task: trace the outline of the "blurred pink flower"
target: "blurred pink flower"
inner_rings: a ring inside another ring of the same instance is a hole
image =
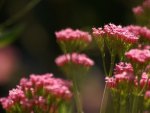
[[[60,41],[62,40],[63,41],[77,40],[81,40],[87,42],[91,42],[92,39],[89,33],[87,32],[82,31],[77,29],[78,30],[74,30],[70,28],[66,28],[68,29],[65,29],[55,33],[56,35],[57,40]]]
[[[144,9],[145,8],[150,8],[150,0],[145,0],[142,5]]]
[[[147,92],[146,90],[145,97],[146,98],[150,98],[150,90],[148,90]]]
[[[131,26],[124,27],[127,29],[131,32],[135,34],[136,35],[140,36],[141,38],[145,38],[150,40],[150,29],[146,28],[148,27],[144,27],[133,25],[129,25]]]
[[[11,78],[14,73],[19,67],[19,61],[16,50],[12,47],[7,47],[5,48],[0,48],[0,84],[2,84],[8,82]]]
[[[138,7],[134,7],[132,10],[135,15],[141,15],[144,11],[142,7],[140,6],[136,6]]]
[[[92,61],[90,58],[89,58],[84,54],[73,53],[71,54],[64,54],[60,56],[55,59],[55,63],[59,66],[64,66],[65,64],[72,63],[79,65],[84,65],[82,66],[89,67],[94,65],[93,59]]]
[[[125,53],[125,56],[129,59],[135,62],[144,63],[148,62],[149,60],[150,62],[150,51],[146,49],[141,50],[139,49],[131,49],[131,50]]]
[[[100,37],[104,35],[105,33],[105,31],[101,28],[92,28],[93,32],[92,32],[95,38],[96,37]]]

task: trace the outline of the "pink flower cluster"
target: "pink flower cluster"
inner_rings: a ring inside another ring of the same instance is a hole
[[[145,98],[149,98],[150,100],[150,90],[148,90],[147,92],[146,90],[145,97]]]
[[[123,72],[126,71],[124,72],[129,72],[133,73],[133,68],[131,64],[129,63],[123,62],[118,63],[120,64],[116,64],[114,71],[114,74],[118,74]]]
[[[141,89],[145,87],[145,90],[150,90],[150,80],[147,74],[148,73],[143,72],[139,82],[138,84],[137,76],[136,78],[133,74],[134,73],[129,73],[125,71],[119,74],[117,74],[112,77],[106,77],[106,83],[108,88],[115,88],[119,87],[119,84],[122,83],[130,83],[135,86],[135,88],[139,85]]]
[[[59,66],[63,66],[69,63],[77,64],[78,65],[82,65],[86,67],[89,67],[94,65],[93,59],[92,61],[90,58],[89,58],[84,54],[73,53],[71,54],[65,54],[60,56],[56,58],[55,63]]]
[[[140,80],[140,86],[143,88],[146,84],[148,90],[149,88],[150,90],[150,79],[148,77],[147,73],[143,72],[143,73]]]
[[[114,38],[114,37],[118,39],[122,40],[129,43],[134,43],[138,41],[138,37],[136,36],[132,33],[127,30],[129,29],[124,28],[120,25],[116,26],[116,25],[110,23],[110,24],[104,26],[104,29],[100,28],[96,29],[97,28],[93,28],[93,34],[96,38],[97,37],[105,35],[107,37]]]
[[[108,88],[117,88],[121,85],[120,84],[124,83],[123,84],[125,83],[126,84],[130,83],[131,85],[135,86],[135,89],[138,85],[139,84],[141,88],[145,88],[144,87],[149,90],[150,88],[150,80],[147,73],[145,72],[143,72],[140,78],[139,82],[138,84],[138,80],[137,76],[134,75],[133,68],[131,64],[129,63],[121,62],[118,64],[116,64],[115,69],[114,76],[110,77],[106,77],[106,84]]]
[[[114,71],[115,69],[114,76],[112,77],[106,77],[106,81],[107,87],[112,88],[114,88],[118,86],[118,84],[126,82],[133,82],[135,77],[133,73],[133,68],[131,64],[129,63],[123,62],[118,63],[120,64],[116,64],[115,68]]]
[[[47,74],[42,75],[38,75],[32,74],[29,79],[23,78],[21,79],[20,84],[16,87],[18,88],[10,90],[9,95],[8,97],[2,98],[0,99],[1,105],[2,103],[3,108],[10,112],[11,110],[17,112],[18,108],[23,112],[30,113],[34,108],[38,106],[38,109],[41,111],[45,112],[49,110],[54,106],[53,103],[56,105],[60,103],[61,102],[70,100],[72,96],[72,94],[70,90],[71,88],[71,84],[69,81],[61,80],[63,79],[54,78],[52,74],[47,73]]]
[[[143,13],[145,13],[143,12],[147,9],[150,9],[150,0],[145,0],[142,4],[142,5],[137,6],[132,9],[133,13],[136,15],[141,15]]]
[[[142,49],[131,49],[131,50],[125,53],[125,56],[129,59],[135,62],[144,63],[148,62],[149,60],[150,62],[150,50],[146,49],[140,50]]]
[[[140,6],[136,6],[138,7],[134,7],[132,10],[135,15],[141,15],[144,11],[142,7]]]
[[[100,37],[104,35],[105,35],[105,31],[101,28],[97,28],[96,30],[96,28],[92,28],[94,37],[97,37],[95,38]]]
[[[92,39],[90,34],[87,32],[82,31],[77,29],[78,30],[74,30],[70,28],[66,28],[68,29],[65,29],[55,33],[56,37],[58,41],[68,41],[73,40],[71,41],[76,40],[81,40],[88,43],[89,41],[90,43]]]
[[[150,0],[145,0],[142,5],[144,9],[145,8],[150,8]]]
[[[150,29],[149,29],[146,27],[137,26],[133,25],[129,25],[131,26],[124,27],[126,28],[131,32],[138,36],[142,36],[140,37],[148,39],[150,40]]]

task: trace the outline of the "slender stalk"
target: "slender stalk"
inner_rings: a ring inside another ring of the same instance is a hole
[[[100,106],[100,113],[105,113],[106,108],[105,110],[106,105],[105,107],[104,103],[106,101],[104,101],[106,96],[107,84],[105,84],[104,90],[101,103]]]
[[[126,100],[126,96],[122,94],[119,96],[121,97],[120,102],[120,112],[118,113],[127,113]]]
[[[109,76],[111,76],[113,71],[113,67],[115,62],[115,55],[113,51],[111,54],[111,63],[109,72]]]
[[[84,113],[82,107],[83,109],[82,104],[80,94],[78,87],[77,82],[74,76],[73,78],[73,90],[75,98],[76,108],[77,106],[77,112],[80,113]]]
[[[132,113],[138,113],[138,100],[139,102],[138,97],[136,94],[133,101]]]
[[[108,76],[106,68],[105,57],[105,53],[100,52],[102,53],[102,59],[103,67],[105,75],[106,76]]]
[[[140,91],[138,95],[141,96],[139,95],[143,95],[142,94],[146,88],[149,80],[149,76],[145,84],[144,85],[144,86],[141,91]]]

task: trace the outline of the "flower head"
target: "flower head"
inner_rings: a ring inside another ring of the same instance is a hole
[[[150,0],[145,0],[142,5],[144,9],[145,8],[150,8]]]
[[[138,7],[134,7],[132,10],[135,15],[141,15],[144,11],[142,7],[140,6],[136,6]]]
[[[138,22],[143,25],[149,26],[149,20],[150,14],[149,16],[150,6],[150,0],[144,0],[144,2],[140,5],[137,6],[132,9],[132,10],[135,15]]]
[[[123,72],[133,73],[133,68],[131,64],[130,63],[122,62],[118,63],[120,64],[116,64],[115,69],[113,70],[115,70],[114,74],[119,74]]]
[[[147,92],[146,90],[145,97],[146,98],[150,98],[150,90],[148,90]]]
[[[107,87],[111,88],[115,88],[117,84],[116,83],[116,79],[113,77],[106,77],[105,80]]]
[[[150,62],[150,51],[146,49],[141,50],[139,49],[131,49],[131,50],[125,53],[125,56],[129,59],[135,62],[144,63],[148,62],[149,60]]]
[[[148,74],[144,72],[143,71],[140,81],[140,85],[142,88],[147,84],[148,89],[149,88],[150,82],[149,77],[148,79]]]
[[[104,35],[105,34],[105,30],[104,32],[103,28],[99,27],[100,28],[92,28],[94,37],[99,37]]]
[[[21,112],[25,112],[30,113],[33,109],[33,113],[36,105],[39,108],[35,108],[41,111],[46,112],[50,108],[51,110],[51,105],[53,105],[54,102],[55,104],[55,105],[60,104],[65,104],[62,102],[66,102],[71,99],[72,95],[71,90],[71,82],[56,78],[53,77],[53,74],[47,73],[48,74],[40,75],[31,74],[29,79],[23,78],[21,79],[20,84],[16,89],[13,89],[9,91],[9,93],[8,97],[4,98],[1,98],[0,101],[3,107],[7,111],[11,112],[11,111],[15,112],[19,112],[18,111],[18,107],[20,107],[19,109]],[[59,105],[58,107],[55,109],[59,109]],[[53,103],[49,103],[52,102],[53,102]],[[16,107],[17,109],[15,109]]]
[[[65,54],[60,56],[56,58],[55,63],[59,66],[63,66],[69,63],[72,63],[77,65],[81,65],[87,67],[93,66],[94,64],[93,60],[92,60],[89,58],[84,54],[73,53],[71,54]]]
[[[133,74],[134,73],[129,73],[125,71],[124,72],[117,74],[114,75],[117,83],[119,83],[125,81],[129,82],[133,82],[133,81],[135,77]]]
[[[132,33],[130,32],[126,29],[119,25],[117,26],[113,24],[108,24],[110,25],[105,25],[104,28],[105,33],[106,32],[108,36],[115,37],[119,39],[124,40],[126,42],[132,43],[137,42],[138,38],[139,37],[137,37]]]
[[[95,29],[97,28],[93,28],[93,35],[96,36],[96,37],[106,35],[104,36],[112,38],[113,41],[115,38],[119,40],[122,40],[129,43],[133,43],[137,42],[138,38],[137,36],[136,36],[132,33],[127,30],[129,29],[124,28],[120,25],[116,26],[118,25],[112,24],[110,24],[112,23],[105,25],[103,29],[101,28]]]
[[[127,29],[131,32],[138,36],[141,36],[139,37],[144,38],[150,40],[150,29],[149,29],[146,27],[137,26],[133,25],[129,25],[131,26],[124,27]]]
[[[57,40],[62,41],[60,40],[64,41],[77,40],[81,40],[87,42],[91,42],[91,37],[89,33],[87,32],[82,31],[77,29],[78,30],[74,30],[70,28],[66,28],[68,29],[65,29],[55,33],[56,35]]]
[[[110,54],[113,54],[114,56],[118,55],[118,56],[122,61],[124,57],[123,56],[125,51],[128,51],[133,45],[137,43],[139,38],[131,32],[126,28],[122,27],[121,25],[117,25],[113,24],[109,23],[111,24],[107,24],[103,27],[105,28],[93,28],[93,34],[95,38],[94,38],[96,41],[101,52],[101,54],[106,54],[104,53],[105,51],[105,44],[106,46],[110,50]],[[117,52],[118,51],[120,52]]]
[[[77,29],[78,30],[74,30],[70,28],[68,28],[63,30],[62,30],[55,33],[57,40],[57,41],[60,45],[60,46],[64,52],[80,51],[81,50],[85,48],[88,44],[89,43],[92,41],[91,35],[87,32],[82,31]]]

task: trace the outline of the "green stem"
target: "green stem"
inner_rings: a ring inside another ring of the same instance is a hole
[[[104,102],[105,99],[107,87],[107,84],[105,84],[104,90],[101,103],[100,106],[100,113],[105,113],[105,108],[106,106],[104,104],[105,100]]]
[[[133,113],[138,113],[138,102],[139,100],[137,95],[136,94],[133,101],[132,112]]]
[[[120,97],[121,97],[120,102],[120,113],[127,113],[126,103],[126,99],[125,95],[121,94]]]
[[[75,99],[77,110],[78,113],[84,113],[82,109],[83,108],[82,105],[80,94],[78,87],[77,82],[74,76],[73,79],[73,90],[75,98]]]
[[[102,61],[104,70],[105,76],[108,76],[106,68],[105,57],[105,53],[102,53]]]
[[[111,54],[111,63],[109,72],[109,76],[112,76],[113,68],[115,61],[115,55],[113,51]]]
[[[108,113],[119,113],[120,109],[120,102],[119,104],[120,100],[120,93],[113,90],[109,93],[111,93],[111,98],[113,103],[112,107],[110,103],[111,111]]]

